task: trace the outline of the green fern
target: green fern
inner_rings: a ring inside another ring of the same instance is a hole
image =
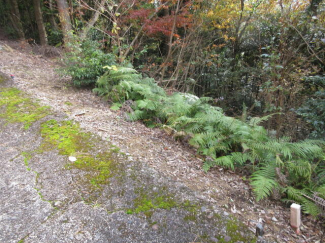
[[[112,68],[103,75],[99,77],[96,83],[96,88],[93,89],[93,93],[94,92],[101,96],[109,96],[109,95],[112,91],[116,85],[123,81],[130,81],[137,80],[141,79],[141,75],[137,73],[137,71],[132,68],[128,67],[119,67],[113,66],[113,68]],[[116,99],[113,101],[117,101]]]
[[[253,190],[256,195],[256,200],[258,201],[271,195],[273,189],[278,187],[278,183],[273,179],[268,178],[261,175],[253,175],[251,178],[252,181],[251,184],[253,186]]]
[[[274,113],[261,117],[254,117],[249,120],[248,123],[251,126],[256,126],[265,121],[269,120],[272,116],[277,115],[282,113]]]
[[[268,163],[264,163],[261,168],[254,172],[251,177],[251,184],[257,200],[258,201],[267,197],[271,194],[274,188],[280,188],[280,186],[276,179],[276,170],[277,166],[275,162],[275,161]]]
[[[167,96],[164,90],[158,86],[154,80],[149,78],[144,79],[132,68],[115,67],[98,79],[96,92],[118,103],[122,103],[126,100],[133,100],[132,113],[128,114],[130,121],[141,120],[150,125],[162,125],[176,132],[180,132],[191,135],[189,142],[201,154],[207,158],[203,166],[205,171],[215,166],[221,166],[231,169],[241,166],[252,169],[251,182],[257,201],[270,196],[274,190],[280,190],[284,196],[291,200],[303,203],[304,210],[313,214],[317,211],[314,203],[301,195],[310,195],[310,191],[317,191],[324,192],[325,176],[324,151],[325,141],[309,140],[293,143],[288,136],[276,139],[269,136],[267,130],[259,124],[274,114],[259,118],[255,117],[246,122],[245,113],[241,120],[225,116],[221,108],[209,105],[210,98],[199,98],[190,94],[176,93],[171,96]]]
[[[227,168],[234,169],[234,163],[231,157],[232,156],[222,156],[217,158],[213,161],[213,165],[223,166],[223,167]]]
[[[286,193],[289,200],[291,200],[295,201],[294,202],[302,204],[302,208],[304,212],[312,215],[315,216],[319,215],[321,213],[321,209],[312,201],[304,196],[305,195],[309,195],[307,196],[311,197],[310,193],[306,192],[308,191],[299,190],[295,188],[291,187],[287,187],[285,190]],[[288,200],[284,200],[284,201],[288,201]]]
[[[315,190],[321,197],[325,198],[325,184],[323,184],[323,185],[315,189],[317,190]]]

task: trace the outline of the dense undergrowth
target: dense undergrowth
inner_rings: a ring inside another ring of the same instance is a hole
[[[242,119],[237,119],[224,115],[222,109],[208,104],[212,100],[206,97],[200,98],[188,93],[176,93],[169,95],[150,78],[144,78],[131,67],[122,67],[110,66],[108,71],[97,80],[97,87],[93,90],[98,94],[111,100],[115,109],[119,107],[127,106],[128,119],[132,121],[140,120],[151,126],[157,126],[173,132],[187,140],[201,154],[206,158],[203,168],[206,171],[215,166],[221,166],[231,169],[242,167],[251,173],[251,184],[258,200],[271,196],[297,202],[302,203],[305,212],[315,215],[319,214],[321,209],[309,198],[325,198],[325,155],[324,151],[325,145],[324,141],[318,140],[308,140],[292,143],[289,137],[276,138],[269,135],[267,130],[259,124],[269,118],[269,116],[248,118],[243,115]]]
[[[65,54],[65,58],[61,59],[65,65],[63,69],[58,70],[63,74],[67,74],[72,77],[73,84],[78,87],[83,86],[89,86],[94,85],[98,77],[105,73],[104,65],[111,65],[115,64],[115,56],[112,54],[108,54],[100,50],[98,42],[92,41],[91,40],[83,41],[82,42],[75,37],[69,45],[70,51]]]

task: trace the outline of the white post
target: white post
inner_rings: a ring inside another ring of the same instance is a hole
[[[291,209],[291,213],[290,222],[291,226],[295,229],[297,234],[301,233],[300,232],[301,220],[301,206],[297,204],[293,203],[290,208]]]

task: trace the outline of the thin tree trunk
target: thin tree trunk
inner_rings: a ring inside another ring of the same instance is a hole
[[[57,3],[59,14],[60,19],[61,27],[63,34],[64,45],[67,45],[71,39],[70,36],[72,29],[71,19],[70,18],[68,5],[66,0],[57,0]]]
[[[51,12],[51,14],[49,16],[49,20],[53,29],[57,30],[59,29],[57,24],[53,13],[54,13],[53,0],[49,0],[48,3],[50,5],[48,5]]]
[[[46,30],[45,31],[45,26],[43,20],[41,8],[40,0],[33,0],[35,14],[36,22],[37,23],[40,40],[40,44],[42,45],[46,45],[48,44]]]
[[[177,1],[177,6],[174,14],[175,14],[173,22],[173,24],[170,36],[168,47],[168,51],[167,56],[165,60],[165,63],[169,63],[168,62],[171,57],[172,51],[172,45],[174,34],[176,27],[177,16],[180,8],[180,0]],[[164,79],[164,75],[167,68],[167,65],[165,65],[162,71],[161,77],[162,81]],[[167,85],[169,83],[168,81]]]
[[[19,39],[20,39],[24,40],[25,38],[23,27],[21,22],[21,18],[18,6],[17,0],[7,0],[7,4],[8,2],[10,7],[10,12],[9,17],[13,26],[17,32]]]
[[[79,36],[80,36],[81,39],[85,39],[89,31],[94,25],[97,21],[100,15],[101,8],[103,7],[106,1],[107,0],[101,0],[101,1],[98,5],[93,16],[92,17],[88,22],[87,24],[81,32]]]

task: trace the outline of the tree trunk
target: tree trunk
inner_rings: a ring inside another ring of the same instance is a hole
[[[18,35],[19,39],[25,40],[25,37],[22,24],[19,10],[17,0],[7,0],[8,5],[9,3],[10,8],[10,12],[9,17],[12,24]]]
[[[90,19],[85,27],[84,27],[79,36],[80,36],[81,39],[85,39],[89,31],[94,25],[97,21],[100,15],[101,8],[104,7],[106,0],[101,0],[101,1],[98,5],[95,10],[95,12],[91,19]]]
[[[174,15],[173,25],[171,31],[169,39],[168,47],[168,51],[167,56],[164,62],[164,63],[168,63],[171,57],[172,51],[172,44],[174,35],[176,28],[176,26],[177,16],[180,9],[180,0],[178,0],[177,3],[176,9]],[[167,68],[167,65],[164,65],[164,69],[163,67],[161,74],[161,78],[163,81],[165,74],[165,72]],[[168,81],[166,86],[170,84],[169,83]]]
[[[311,16],[317,16],[317,12],[319,4],[320,4],[324,1],[322,0],[311,0],[310,3],[309,7],[307,9],[307,13]]]
[[[51,12],[51,14],[49,16],[49,20],[53,29],[56,30],[58,30],[59,29],[57,24],[55,20],[54,14],[53,1],[54,0],[49,0],[48,3],[49,8]]]
[[[40,0],[33,0],[35,14],[36,22],[37,23],[40,40],[40,44],[43,45],[47,45],[47,36],[44,23],[43,20],[41,8]]]
[[[57,0],[57,3],[59,14],[60,19],[61,27],[63,34],[64,45],[66,45],[69,43],[70,39],[70,35],[72,30],[72,26],[70,17],[69,12],[68,5],[66,0]]]

